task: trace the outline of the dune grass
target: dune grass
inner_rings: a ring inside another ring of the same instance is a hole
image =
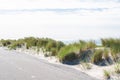
[[[79,47],[80,46],[76,44],[72,45],[73,44],[69,45],[68,45],[62,48],[61,49],[58,54],[59,55],[57,55],[60,61],[62,62],[66,59],[69,60],[67,59],[72,58],[71,60],[77,58],[75,56],[76,54],[74,53],[78,53],[80,49]],[[67,58],[67,57],[68,57],[68,58]]]
[[[115,69],[115,73],[120,74],[120,63],[116,63],[114,69]]]
[[[109,38],[105,39],[101,39],[102,43],[102,49],[95,50],[96,46],[95,42],[93,41],[87,41],[81,40],[77,42],[67,45],[65,45],[62,41],[58,41],[48,38],[42,38],[28,37],[24,37],[26,38],[16,40],[12,40],[8,39],[9,40],[3,40],[3,39],[0,41],[2,45],[2,46],[9,47],[11,49],[22,48],[23,46],[27,48],[25,49],[28,49],[32,47],[36,47],[38,50],[38,52],[40,48],[41,49],[45,52],[47,52],[51,53],[46,55],[53,56],[57,56],[61,62],[67,60],[73,61],[72,60],[80,58],[80,56],[86,52],[84,51],[91,50],[93,51],[93,55],[91,61],[93,62],[91,63],[96,63],[100,61],[102,61],[103,57],[104,59],[108,59],[111,52],[112,57],[113,55],[114,60],[118,58],[119,58],[120,52],[120,39]]]
[[[58,57],[60,61],[66,61],[64,60],[68,58],[66,57],[70,58],[70,55],[72,59],[77,59],[81,54],[85,53],[83,52],[89,49],[94,49],[96,46],[94,42],[90,41],[87,42],[87,41],[80,40],[79,42],[76,42],[72,44],[66,46],[61,49],[58,54]],[[74,58],[73,56],[74,54]],[[78,57],[76,57],[77,55]],[[68,55],[69,55],[69,56],[68,57]]]
[[[94,54],[93,55],[91,60],[93,64],[94,63],[97,64],[99,62],[103,60],[103,50],[99,49],[100,50],[95,50]]]
[[[103,46],[109,48],[110,48],[111,54],[115,60],[116,59],[119,57],[120,53],[120,39],[118,38],[114,39],[116,38],[109,38],[105,39],[101,39],[102,43]]]
[[[37,47],[39,52],[39,48],[42,48],[44,52],[50,52],[50,54],[48,55],[53,56],[57,56],[61,61],[67,59],[67,57],[72,59],[70,60],[77,58],[76,55],[78,56],[85,51],[89,49],[94,49],[96,47],[96,43],[95,45],[94,41],[87,41],[81,40],[78,42],[73,43],[68,45],[65,45],[63,42],[54,40],[49,38],[42,38],[28,37],[24,37],[26,38],[15,40],[1,40],[1,41],[4,47],[5,46],[9,46],[10,49],[22,48],[23,46],[27,48],[25,49],[28,49],[32,47]]]
[[[109,80],[111,76],[111,75],[110,71],[104,70],[103,73],[104,71],[104,76],[106,80]]]
[[[66,45],[63,43],[64,42],[54,40],[49,38],[42,38],[28,37],[24,37],[26,38],[15,40],[2,40],[0,41],[2,45],[3,46],[7,47],[11,49],[22,48],[22,47],[26,47],[26,49],[32,48],[33,47],[37,47],[38,48],[38,52],[40,47],[41,48],[45,50],[43,51],[51,52],[51,54],[49,55],[53,56],[57,55],[58,51],[64,46]]]

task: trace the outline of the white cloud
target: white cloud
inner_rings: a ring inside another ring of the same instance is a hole
[[[79,7],[84,8],[91,8],[95,7],[93,8],[98,7],[102,8],[107,7],[105,8],[114,7],[118,7],[118,4],[120,7],[119,3],[115,2],[110,2],[113,0],[109,1],[111,0],[107,1],[109,0],[106,1],[104,0],[100,2],[98,2],[98,0],[97,1],[96,3],[96,0],[90,1],[92,0],[88,0],[84,2],[77,0],[0,0],[0,9],[24,9],[39,8],[81,8]]]
[[[120,35],[119,31],[120,29],[118,26],[120,26],[120,22],[119,24],[120,18],[120,3],[117,3],[115,0],[114,2],[106,0],[102,0],[102,2],[98,2],[101,0],[98,0],[97,2],[94,0],[90,2],[86,1],[72,0],[0,0],[0,38],[16,38],[23,37],[27,36],[50,37],[57,39],[78,39],[80,38],[85,39],[89,38],[89,39],[93,38],[108,37],[119,37]],[[35,9],[42,9],[47,11],[36,10],[38,11],[32,11]],[[70,11],[67,11],[67,9],[70,9]],[[73,11],[75,10],[73,9],[79,9],[77,10]],[[96,10],[98,9],[103,9],[101,10]],[[108,28],[111,27],[113,28]]]

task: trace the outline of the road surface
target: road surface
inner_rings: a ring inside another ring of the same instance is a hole
[[[0,80],[97,80],[81,72],[76,70],[63,65],[52,64],[47,62],[47,61],[40,59],[37,58],[33,56],[27,54],[21,53],[14,51],[9,51],[2,48],[0,48]]]

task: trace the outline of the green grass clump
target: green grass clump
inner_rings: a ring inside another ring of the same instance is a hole
[[[72,59],[76,59],[76,54],[74,53],[79,52],[79,46],[78,48],[76,44],[74,45],[69,45],[62,48],[61,49],[58,54],[59,55],[57,55],[60,61],[62,62],[66,60],[70,60],[71,62]]]
[[[119,74],[120,74],[120,63],[116,63],[114,68],[116,73]]]
[[[110,79],[111,75],[111,73],[109,71],[105,70],[104,71],[104,76],[106,80]]]
[[[90,49],[96,48],[96,45],[94,41],[88,41],[87,44],[87,48]]]
[[[103,53],[104,57],[104,59],[108,59],[110,57],[109,54],[109,49],[105,48]]]
[[[22,46],[25,46],[25,42],[21,39],[18,40],[13,42],[9,47],[11,49],[22,48]]]
[[[39,49],[43,49],[45,53],[46,52],[47,52],[51,53],[47,55],[56,56],[60,49],[64,46],[66,45],[63,43],[64,42],[54,40],[49,38],[42,38],[28,37],[24,37],[26,38],[15,40],[3,40],[3,39],[0,41],[2,45],[2,46],[6,46],[11,49],[22,48],[22,47],[26,47],[26,49],[29,49],[35,47],[38,49],[39,52]]]
[[[37,45],[37,39],[33,37],[26,37],[25,39],[24,37],[24,41],[26,44],[26,48],[28,49]]]
[[[103,50],[99,49],[97,51],[96,49],[92,57],[92,63],[98,64],[97,63],[102,61],[103,59]]]
[[[4,40],[3,38],[0,42],[1,42],[2,46],[7,47],[12,44],[15,40],[9,40],[11,39]]]
[[[120,54],[120,39],[118,38],[114,39],[116,38],[108,38],[106,39],[101,39],[102,43],[103,46],[109,48],[110,48],[111,53],[114,59],[118,58],[118,57]]]
[[[82,55],[86,50],[90,49],[94,49],[96,46],[94,42],[90,41],[79,40],[81,41],[77,42],[71,44],[64,47],[59,51],[58,55],[57,55],[59,59],[61,62],[67,60],[69,59],[67,58],[71,58],[71,60],[74,60],[78,58],[77,56],[76,58],[76,55],[80,57],[81,55],[82,57]]]
[[[112,64],[112,61],[109,60],[111,60],[110,51],[109,53],[110,49],[106,48],[102,49],[97,49],[95,50],[93,55],[91,59],[91,62],[98,65],[103,64],[107,64],[105,65],[109,64]]]

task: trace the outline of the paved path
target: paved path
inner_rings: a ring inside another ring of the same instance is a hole
[[[37,58],[29,55],[28,54],[20,53],[13,51],[8,51],[2,48],[0,48],[0,80],[97,80],[83,73],[76,70],[62,65],[52,64],[47,62],[47,61],[40,59]]]

